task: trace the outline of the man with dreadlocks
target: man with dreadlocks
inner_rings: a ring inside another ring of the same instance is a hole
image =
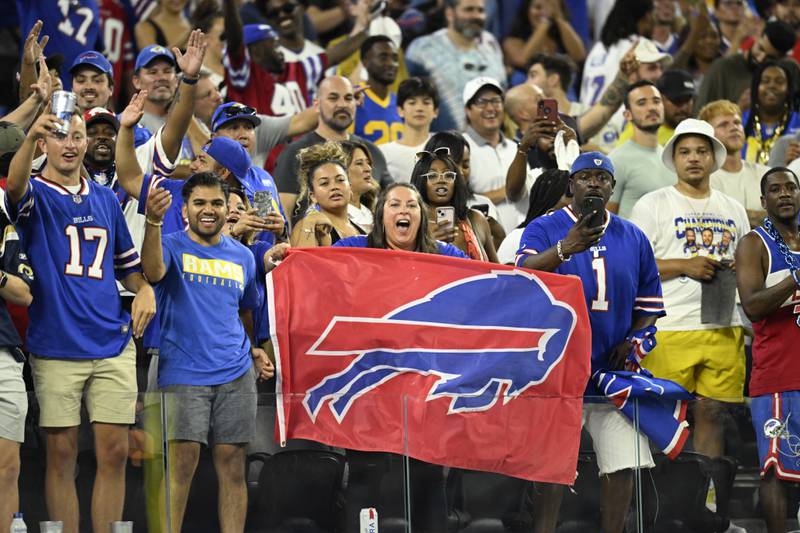
[[[800,186],[797,175],[786,167],[774,167],[761,178],[762,204],[768,214],[763,223],[741,239],[736,255],[738,289],[744,310],[752,322],[754,331],[752,376],[750,381],[751,411],[757,439],[761,471],[760,500],[769,533],[783,532],[787,512],[785,484],[800,481],[796,447],[789,447],[800,433],[800,417],[790,417],[789,412],[800,413],[800,367],[790,355],[796,352],[800,337],[800,234],[798,230],[798,214],[800,210]]]

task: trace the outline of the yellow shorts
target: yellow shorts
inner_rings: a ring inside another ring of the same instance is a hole
[[[123,351],[116,357],[100,359],[79,359],[75,360],[55,359],[31,356],[31,362],[34,384],[40,409],[40,427],[71,427],[81,425],[81,400],[85,394],[90,421],[113,424],[132,424],[135,419],[135,408],[137,396],[136,363],[135,345],[132,338]]]
[[[702,396],[728,402],[738,403],[743,401],[743,392],[745,377],[744,335],[742,327],[730,327],[708,330],[684,331],[658,331],[657,336],[657,347],[641,361],[643,366],[657,377],[675,381],[688,390]]]

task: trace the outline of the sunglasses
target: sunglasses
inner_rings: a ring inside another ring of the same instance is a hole
[[[279,7],[268,10],[265,14],[267,19],[274,19],[278,17],[282,13],[289,15],[293,13],[297,7],[297,3],[289,2]]]
[[[227,118],[233,117],[241,115],[249,115],[253,116],[256,115],[256,109],[252,107],[243,105],[236,105],[225,108],[222,112],[223,116]]]
[[[465,70],[471,72],[477,71],[478,72],[484,72],[489,66],[485,64],[475,64],[467,62],[462,65]]]
[[[423,151],[417,152],[415,158],[415,162],[419,161],[424,158],[441,158],[447,156],[448,158],[451,154],[450,148],[445,146],[434,149],[433,151]]]

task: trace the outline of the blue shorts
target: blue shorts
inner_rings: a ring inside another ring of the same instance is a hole
[[[800,391],[790,391],[764,395],[752,398],[750,407],[757,440],[761,473],[762,478],[772,468],[779,479],[794,482],[800,482]]]

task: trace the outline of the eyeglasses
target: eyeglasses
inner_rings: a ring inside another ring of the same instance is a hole
[[[240,115],[256,115],[256,109],[252,107],[243,105],[234,105],[225,108],[221,113],[227,118],[234,117]]]
[[[465,70],[471,72],[477,71],[478,72],[484,72],[488,68],[488,64],[476,64],[467,62],[462,65]]]
[[[422,175],[422,177],[426,178],[428,182],[432,182],[442,178],[446,181],[450,182],[454,182],[457,177],[457,173],[453,171],[449,171],[439,172],[432,171]]]
[[[497,107],[502,106],[503,102],[502,98],[477,98],[473,103],[473,105],[479,108],[484,108],[490,105]]]
[[[415,158],[415,162],[428,157],[432,158],[436,158],[449,157],[451,154],[450,147],[443,146],[430,151],[424,151],[417,152]]]
[[[277,8],[271,9],[265,12],[266,18],[271,19],[277,18],[281,12],[288,15],[293,13],[297,6],[297,4],[293,2],[289,2]]]

